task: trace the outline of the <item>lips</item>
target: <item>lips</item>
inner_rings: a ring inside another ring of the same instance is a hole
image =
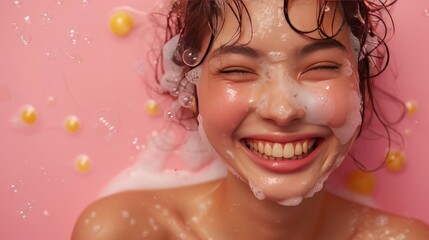
[[[306,166],[314,159],[315,153],[322,141],[321,139],[313,138],[287,142],[273,142],[271,141],[247,138],[242,140],[244,147],[244,149],[248,156],[258,165],[272,172],[281,173],[288,173],[297,171]]]

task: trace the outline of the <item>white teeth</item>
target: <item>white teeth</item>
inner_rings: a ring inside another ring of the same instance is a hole
[[[258,144],[258,149],[259,153],[264,154],[264,144],[263,143],[259,141]]]
[[[297,143],[295,146],[295,150],[294,153],[297,157],[298,156],[302,154],[302,150],[301,143]]]
[[[281,144],[277,143],[276,142],[273,146],[272,156],[275,157],[283,157],[283,150]]]
[[[310,139],[312,140],[308,140],[284,144],[280,143],[275,143],[256,140],[248,140],[247,143],[248,146],[261,156],[266,159],[273,160],[280,158],[285,158],[293,160],[295,159],[299,159],[303,158],[307,154],[314,149],[315,139]]]
[[[306,141],[304,141],[302,145],[302,149],[303,153],[307,153],[308,149],[308,142]]]
[[[265,144],[264,153],[265,155],[272,156],[272,148],[270,144]]]
[[[284,150],[283,157],[286,158],[290,158],[294,156],[294,148],[292,143],[288,143],[284,146]]]

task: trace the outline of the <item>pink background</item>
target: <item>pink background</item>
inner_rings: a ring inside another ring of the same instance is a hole
[[[116,1],[76,0],[0,0],[0,161],[0,239],[68,239],[77,216],[83,208],[98,197],[100,192],[113,177],[132,163],[144,145],[147,134],[154,129],[160,129],[164,121],[161,113],[158,117],[149,117],[145,111],[145,103],[149,98],[162,99],[149,91],[145,83],[152,79],[150,65],[143,61],[146,57],[145,43],[152,37],[142,14],[132,13],[136,23],[133,32],[126,37],[120,38],[111,33],[109,26],[109,18],[116,8],[127,6],[143,11],[149,11],[153,1],[131,0]],[[419,108],[415,115],[406,117],[397,128],[405,137],[406,166],[400,173],[392,173],[383,168],[376,173],[377,184],[376,191],[369,197],[354,197],[359,200],[389,211],[418,218],[429,223],[427,176],[429,163],[424,156],[426,145],[425,137],[429,135],[429,112],[425,103],[428,99],[429,11],[429,2],[425,0],[399,1],[393,12],[396,22],[396,36],[391,42],[392,68],[382,77],[389,82],[388,89],[404,101],[415,101]],[[353,197],[343,184],[345,175],[354,166],[349,158],[331,183],[333,191]],[[30,104],[37,110],[38,121],[34,125],[26,126],[18,121],[21,109]],[[89,155],[92,167],[89,173],[81,173],[74,168],[75,158],[81,154]],[[78,116],[82,128],[76,133],[66,132],[63,121],[70,115]],[[363,158],[372,159],[379,155],[365,149],[369,146],[383,152],[386,148],[364,143],[356,149],[368,152]],[[96,123],[100,117],[108,121],[108,127]],[[78,36],[69,34],[71,30],[78,31]],[[373,161],[382,161],[376,157]]]

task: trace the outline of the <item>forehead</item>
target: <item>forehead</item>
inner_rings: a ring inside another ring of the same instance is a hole
[[[249,0],[237,1],[229,0],[225,6],[225,22],[219,34],[218,38],[219,45],[242,44],[250,44],[264,41],[265,45],[274,47],[274,42],[279,41],[286,45],[296,40],[301,39],[308,40],[309,38],[322,39],[321,31],[329,36],[335,35],[342,28],[343,22],[343,15],[339,1],[334,1],[327,2],[316,0],[288,0],[286,7],[283,0]],[[334,38],[341,40],[343,33]]]

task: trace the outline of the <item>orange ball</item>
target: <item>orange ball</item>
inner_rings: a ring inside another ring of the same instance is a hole
[[[360,170],[356,170],[352,172],[348,175],[347,181],[347,185],[348,189],[354,193],[361,195],[370,195],[374,192],[376,184],[376,180],[374,175],[372,173],[364,172]]]
[[[403,152],[396,150],[390,150],[388,154],[386,164],[386,168],[390,170],[390,171],[397,172],[403,169],[403,168],[405,164],[405,156]]]
[[[133,19],[132,19],[131,15],[126,12],[122,11],[120,11],[113,14],[110,20],[110,27],[113,33],[119,36],[124,36],[128,34],[129,34],[133,27]]]
[[[30,125],[35,123],[37,119],[37,115],[35,110],[34,107],[30,106],[28,106],[24,108],[21,113],[21,120],[26,124]]]
[[[81,173],[85,173],[89,172],[91,168],[91,164],[90,160],[88,156],[84,154],[78,156],[75,161],[75,166],[76,170],[80,172]]]

